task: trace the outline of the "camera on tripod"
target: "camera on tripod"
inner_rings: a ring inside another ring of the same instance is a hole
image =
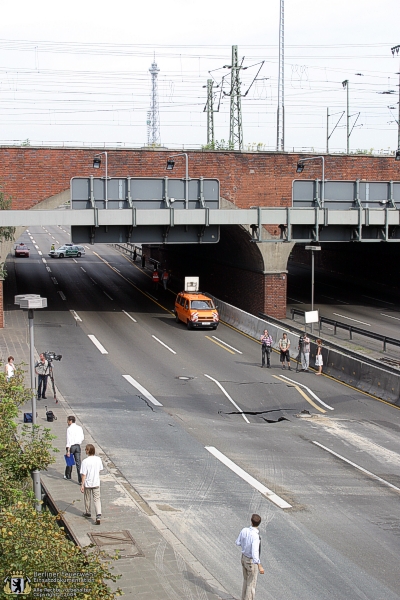
[[[45,351],[47,352],[43,352],[43,354],[45,358],[48,362],[52,362],[53,360],[57,361],[61,361],[62,357],[62,355],[49,351]]]

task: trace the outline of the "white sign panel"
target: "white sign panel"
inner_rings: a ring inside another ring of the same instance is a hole
[[[185,277],[185,291],[188,292],[197,292],[199,289],[199,277]]]
[[[318,323],[319,319],[319,314],[318,310],[316,311],[309,311],[305,312],[305,323]]]

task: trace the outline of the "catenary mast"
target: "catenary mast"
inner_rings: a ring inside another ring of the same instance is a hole
[[[149,71],[151,74],[152,80],[151,103],[147,121],[148,125],[148,145],[160,145],[160,123],[159,114],[158,91],[158,87],[157,76],[160,71],[154,57],[154,60]]]

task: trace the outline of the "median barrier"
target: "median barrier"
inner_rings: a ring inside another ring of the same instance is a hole
[[[323,359],[323,372],[355,388],[385,400],[400,407],[400,374],[388,367],[384,367],[379,363],[370,358],[366,359],[360,358],[353,352],[342,349],[325,340],[320,336],[323,343],[322,351]],[[267,315],[263,318],[259,318],[218,299],[210,294],[218,308],[220,320],[234,327],[258,341],[266,327],[273,339],[273,347],[278,350],[278,343],[284,331],[288,334],[291,342],[291,358],[296,358],[298,351],[298,342],[299,336],[303,330],[288,327],[273,318],[269,319]],[[316,343],[311,341],[310,360],[310,365],[315,368]]]

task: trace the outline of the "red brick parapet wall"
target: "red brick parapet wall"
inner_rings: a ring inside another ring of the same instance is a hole
[[[309,161],[301,175],[296,173],[297,161],[306,155],[287,153],[258,153],[185,150],[189,158],[189,176],[193,178],[202,177],[219,179],[221,196],[240,208],[248,208],[252,206],[266,206],[285,207],[291,205],[293,179],[321,179],[321,161]],[[68,189],[72,177],[104,176],[104,161],[99,171],[93,169],[93,156],[105,149],[9,147],[0,147],[0,185],[6,197],[12,196],[12,209],[28,209],[51,197]],[[235,270],[234,266],[215,265],[213,281],[201,281],[218,296],[218,285],[221,289],[219,297],[232,302],[234,297],[236,305],[254,314],[264,312],[278,318],[286,317],[286,275],[282,273],[254,273]],[[108,151],[108,177],[163,177],[167,175],[177,178],[185,176],[185,157],[176,157],[173,173],[166,171],[166,157],[178,151],[158,150],[154,151],[116,149]],[[400,162],[396,162],[393,157],[377,157],[366,155],[325,155],[325,178],[330,179],[382,181],[400,181]],[[1,309],[0,319],[1,327],[3,318]],[[273,226],[269,231],[274,234]]]
[[[296,173],[297,162],[304,155],[288,153],[252,153],[209,151],[188,151],[189,161],[189,176],[195,178],[200,176],[220,179],[220,194],[238,207],[245,208],[252,206],[287,206],[291,204],[292,183],[294,179],[321,179],[321,161],[309,161],[301,175]],[[69,188],[71,177],[104,176],[104,169],[93,171],[93,155],[105,149],[71,149],[19,147],[0,147],[0,183],[6,196],[13,196],[13,209],[26,209]],[[108,150],[108,177],[163,177],[167,174],[174,177],[185,177],[185,157],[176,157],[174,173],[166,172],[166,159],[173,151],[119,150]],[[381,181],[400,180],[400,162],[396,162],[393,157],[377,157],[366,155],[326,155],[325,160],[325,179],[345,179],[350,180],[363,179]]]

